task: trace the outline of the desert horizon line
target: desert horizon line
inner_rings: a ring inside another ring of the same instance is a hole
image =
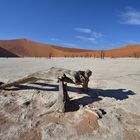
[[[25,37],[21,37],[21,38],[6,39],[0,39],[0,41],[12,41],[21,40],[25,40],[33,42],[42,44],[47,45],[59,47],[63,48],[74,49],[80,50],[91,51],[106,51],[116,49],[125,47],[130,46],[140,46],[140,44],[134,43],[127,43],[124,45],[119,45],[115,47],[113,47],[109,49],[88,49],[87,47],[87,50],[85,46],[85,48],[75,47],[70,46],[60,45],[53,43],[55,44],[51,43],[47,43],[42,41],[37,41],[33,39],[30,39]]]
[[[71,48],[54,45],[47,44],[30,40],[24,38],[24,39],[6,40],[0,40],[0,57],[8,57],[12,56],[27,57],[113,57],[111,58],[118,57],[139,57],[140,55],[140,45],[130,45],[122,47],[120,47],[108,50],[91,50],[76,48]]]

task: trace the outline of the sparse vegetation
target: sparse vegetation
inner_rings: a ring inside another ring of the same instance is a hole
[[[100,53],[100,58],[103,59],[104,59],[105,55],[105,51],[102,50]]]
[[[51,59],[52,58],[52,54],[51,51],[48,55],[48,58]]]
[[[137,60],[140,56],[140,54],[138,52],[134,52],[134,56],[133,54],[134,58],[137,58]]]

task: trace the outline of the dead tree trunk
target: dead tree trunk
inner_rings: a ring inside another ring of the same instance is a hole
[[[84,90],[89,88],[88,87],[89,80],[86,80],[82,86]]]
[[[55,112],[59,112],[64,113],[65,112],[70,99],[69,98],[67,90],[67,83],[64,82],[65,76],[60,76],[62,77],[58,77],[59,85],[59,90],[58,97],[56,101],[56,103],[55,101],[51,108],[48,108],[50,109],[46,112],[40,115],[40,116],[50,113]]]
[[[25,77],[21,79],[13,81],[6,83],[2,84],[1,86],[0,84],[0,89],[4,89],[9,87],[16,86],[20,84],[22,84],[32,82],[32,83],[38,81],[36,80],[41,80],[39,78],[31,76],[26,76],[28,77]]]
[[[105,55],[105,52],[102,50],[100,54],[100,58],[103,59],[104,59]]]
[[[0,85],[0,89],[4,89],[14,86],[18,86],[16,85],[27,83],[31,83],[35,82],[39,80],[48,81],[56,81],[56,78],[59,76],[63,75],[63,80],[63,81],[67,83],[71,83],[77,85],[82,85],[84,89],[85,88],[88,88],[89,77],[90,77],[92,73],[93,72],[89,70],[83,71],[75,71],[59,68],[54,68],[54,67],[46,71],[37,72],[29,75],[23,78],[3,84]],[[66,75],[64,77],[63,73],[64,74]]]
[[[69,101],[69,98],[67,90],[67,82],[66,84],[63,80],[63,77],[60,77],[58,78],[59,82],[59,93],[57,101],[56,100],[56,105],[57,109],[56,110],[60,112],[65,112],[66,110],[67,105]]]

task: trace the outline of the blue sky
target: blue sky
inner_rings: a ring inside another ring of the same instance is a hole
[[[40,42],[57,45],[76,48],[91,49],[110,49],[115,47],[119,47],[123,45],[130,44],[140,44],[140,0],[0,0],[0,40],[7,39],[25,38]]]

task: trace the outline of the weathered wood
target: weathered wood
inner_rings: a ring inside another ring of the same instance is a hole
[[[17,85],[26,83],[31,82],[35,82],[39,80],[48,81],[56,81],[57,77],[62,76],[64,73],[65,75],[65,76],[63,80],[65,82],[74,84],[78,85],[82,85],[83,88],[88,88],[89,77],[91,76],[92,72],[90,70],[82,71],[75,71],[59,68],[52,67],[51,69],[50,67],[50,69],[46,71],[42,71],[34,73],[23,78],[10,82],[0,85],[0,89],[4,89],[8,87],[15,86]]]
[[[83,85],[81,86],[85,89],[88,88],[89,77],[93,74],[92,73],[90,70],[85,70],[87,71],[78,71],[75,77],[76,77],[76,83],[79,83],[81,85]]]
[[[0,86],[0,89],[4,89],[8,87],[16,86],[17,85],[31,82],[35,82],[39,80],[39,79],[35,77],[29,77],[31,76],[27,77],[29,76],[25,77],[21,79],[16,80],[11,82],[5,83]]]
[[[56,101],[51,107],[52,108],[50,108],[44,113],[40,115],[40,116],[50,113],[55,112],[59,112],[64,113],[65,112],[70,99],[68,95],[67,87],[67,83],[64,82],[65,76],[66,75],[62,75],[64,76],[58,77],[59,85],[59,90],[58,97]]]
[[[62,77],[58,77],[59,83],[59,93],[58,98],[56,102],[57,110],[60,112],[65,112],[67,104],[68,104],[69,100],[69,98],[67,90],[67,83],[64,82],[65,75]]]
[[[47,71],[43,72],[39,72],[29,75],[28,76],[12,82],[9,82],[5,84],[0,85],[0,89],[4,89],[8,87],[15,86],[19,84],[22,84],[30,82],[35,82],[39,80],[50,81],[50,80],[54,80],[58,79],[59,85],[59,89],[58,96],[57,100],[49,104],[48,105],[49,109],[44,113],[39,116],[44,115],[48,113],[55,112],[65,112],[70,99],[69,98],[67,88],[67,83],[78,84],[78,85],[82,85],[83,88],[88,88],[89,77],[91,76],[92,72],[90,70],[82,71],[73,71],[65,69],[59,68],[52,68]]]

